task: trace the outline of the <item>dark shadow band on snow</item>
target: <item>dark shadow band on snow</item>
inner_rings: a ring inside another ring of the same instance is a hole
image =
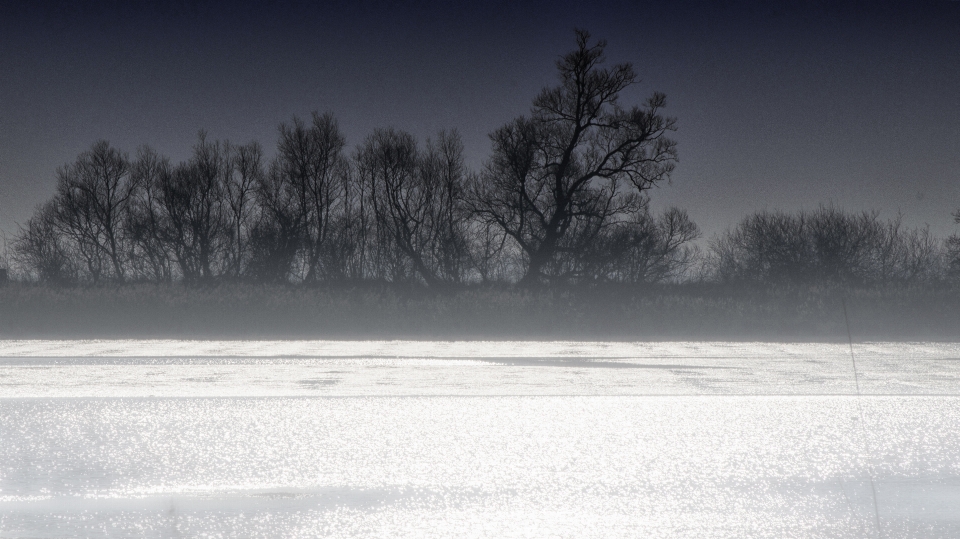
[[[19,357],[0,357],[0,366],[31,366],[39,368],[61,365],[230,365],[313,364],[321,367],[325,361],[348,360],[369,360],[373,361],[394,360],[431,360],[454,363],[473,361],[502,366],[597,368],[626,369],[696,369],[739,370],[745,367],[728,366],[696,365],[680,363],[642,363],[610,360],[649,359],[716,359],[735,360],[764,359],[743,357],[653,357],[647,358],[625,357],[597,357],[581,358],[577,357],[495,356],[478,357],[418,356],[305,356],[208,356],[187,355],[183,356],[121,356],[43,357],[39,356]]]
[[[102,511],[136,511],[148,515],[152,512],[167,516],[178,514],[195,515],[199,512],[213,511],[218,513],[243,511],[250,512],[281,509],[285,511],[334,510],[341,508],[364,510],[376,510],[391,506],[409,508],[440,499],[445,505],[459,507],[469,506],[488,499],[494,499],[517,494],[515,489],[447,488],[439,489],[410,485],[392,485],[379,488],[343,487],[220,489],[173,491],[132,498],[86,498],[71,496],[57,496],[46,499],[5,502],[6,510],[33,513],[43,513]]]
[[[607,361],[593,361],[576,358],[540,357],[475,357],[471,358],[462,358],[496,365],[509,366],[558,367],[629,369],[702,369],[739,370],[743,367],[694,365],[682,364],[662,364]]]

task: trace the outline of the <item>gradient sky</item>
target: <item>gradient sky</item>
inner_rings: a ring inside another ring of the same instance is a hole
[[[928,224],[941,236],[960,230],[949,215],[960,206],[960,2],[948,0],[901,2],[540,2],[472,2],[458,7],[445,2],[301,2],[119,1],[3,4],[0,8],[0,227],[9,237],[55,189],[56,170],[101,138],[131,153],[145,143],[176,160],[187,158],[201,128],[212,137],[237,142],[259,140],[272,155],[278,123],[317,110],[335,113],[352,146],[379,126],[408,130],[423,139],[445,128],[457,128],[463,136],[469,164],[478,169],[490,150],[488,133],[528,109],[539,89],[556,83],[554,60],[573,47],[573,28],[580,27],[607,41],[610,61],[631,61],[644,81],[623,97],[626,103],[639,102],[655,90],[667,93],[667,113],[678,118],[680,163],[671,183],[652,192],[655,207],[683,206],[710,237],[756,209],[813,209],[822,203],[857,211],[875,209],[888,218],[902,212],[909,226]]]

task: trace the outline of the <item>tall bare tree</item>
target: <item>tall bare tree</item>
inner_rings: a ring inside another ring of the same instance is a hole
[[[281,124],[276,163],[276,172],[281,180],[292,188],[303,226],[304,268],[304,281],[318,281],[324,272],[321,263],[332,222],[341,208],[343,194],[340,177],[346,171],[346,163],[343,154],[345,140],[334,117],[330,114],[320,114],[314,111],[310,126],[298,118],[294,118],[291,124]]]
[[[462,144],[457,134],[441,132],[436,142],[428,142],[425,150],[420,150],[413,136],[405,132],[388,129],[378,130],[365,141],[358,150],[355,158],[357,173],[367,195],[375,225],[377,255],[372,257],[389,270],[386,275],[395,280],[416,276],[430,286],[462,281],[464,277],[470,252],[466,233],[468,213],[464,203],[465,168],[462,156]]]
[[[465,200],[467,176],[467,171],[464,161],[462,140],[456,131],[441,131],[434,142],[429,140],[420,158],[419,171],[424,191],[429,192],[429,225],[425,244],[429,248],[435,275],[439,280],[452,283],[462,282],[467,276],[471,260],[470,235],[470,212]]]
[[[243,276],[249,261],[250,254],[249,249],[250,234],[256,211],[256,189],[263,181],[265,175],[262,148],[258,143],[252,142],[246,145],[233,147],[231,153],[230,172],[227,176],[223,193],[227,207],[225,208],[229,222],[228,235],[230,241],[225,254],[226,273],[235,278]]]
[[[294,271],[294,262],[301,248],[303,235],[303,215],[299,210],[297,193],[285,179],[275,161],[267,172],[257,184],[255,193],[258,213],[250,231],[250,260],[247,273],[254,279],[271,282],[285,282],[290,280]]]
[[[139,149],[136,160],[132,164],[132,177],[136,185],[136,189],[130,203],[125,224],[127,234],[131,241],[131,267],[138,277],[159,282],[169,282],[173,279],[172,256],[165,239],[166,235],[162,191],[170,181],[172,167],[168,159],[160,155],[151,148],[144,146]]]
[[[370,236],[364,244],[368,251],[368,270],[374,279],[405,280],[416,274],[417,269],[412,268],[408,253],[412,253],[430,280],[432,276],[423,263],[421,254],[412,247],[413,239],[424,219],[424,210],[420,194],[413,186],[417,167],[417,144],[413,136],[408,133],[391,129],[379,129],[365,139],[356,152],[355,159],[358,178],[362,185],[366,206],[364,210],[369,213],[370,225]]]
[[[201,132],[191,159],[174,167],[171,173],[160,176],[161,184],[158,191],[162,217],[161,237],[174,257],[184,279],[191,282],[208,281],[218,276],[223,269],[223,254],[229,244],[228,235],[230,224],[227,219],[225,187],[232,169],[229,143],[208,142],[205,133]]]
[[[130,177],[130,164],[126,155],[102,140],[95,143],[90,150],[81,154],[74,163],[61,167],[58,171],[58,182],[55,207],[57,225],[62,234],[72,241],[83,259],[91,280],[97,282],[106,277],[122,282],[125,276],[126,239],[124,235],[124,220],[135,186]]]
[[[535,98],[530,116],[518,118],[491,134],[494,152],[480,180],[474,186],[472,200],[474,210],[483,220],[500,227],[522,250],[527,260],[522,282],[532,284],[557,271],[562,256],[578,257],[605,229],[642,211],[644,191],[669,178],[677,159],[676,144],[667,134],[675,129],[675,120],[660,114],[666,98],[657,92],[641,106],[624,107],[618,101],[621,92],[640,82],[630,63],[604,68],[606,42],[591,43],[588,32],[576,31],[577,48],[557,61],[560,85],[545,89]]]

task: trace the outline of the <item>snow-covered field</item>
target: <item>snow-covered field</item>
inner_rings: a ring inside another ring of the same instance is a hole
[[[853,345],[862,397],[858,397],[848,344],[506,342],[0,341],[0,537],[777,537],[958,537],[960,528],[960,343],[871,343]]]

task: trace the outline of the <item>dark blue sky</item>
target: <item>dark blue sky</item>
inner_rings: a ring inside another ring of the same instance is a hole
[[[555,83],[554,60],[573,47],[573,28],[582,27],[607,40],[610,61],[632,61],[644,80],[625,100],[638,102],[655,90],[667,93],[669,114],[678,117],[680,162],[672,183],[653,192],[654,204],[683,206],[710,236],[753,210],[814,208],[822,202],[853,210],[876,209],[889,218],[902,211],[908,225],[928,224],[942,236],[955,230],[950,213],[960,206],[960,1],[890,2],[472,2],[466,7],[440,2],[117,2],[66,2],[0,7],[0,228],[10,236],[54,190],[56,169],[102,138],[131,153],[144,143],[177,160],[187,157],[199,130],[236,142],[258,140],[272,153],[278,123],[314,110],[334,112],[353,145],[377,127],[394,126],[426,138],[442,128],[457,128],[463,136],[471,166],[478,168],[489,151],[488,133],[528,109],[538,89]]]

